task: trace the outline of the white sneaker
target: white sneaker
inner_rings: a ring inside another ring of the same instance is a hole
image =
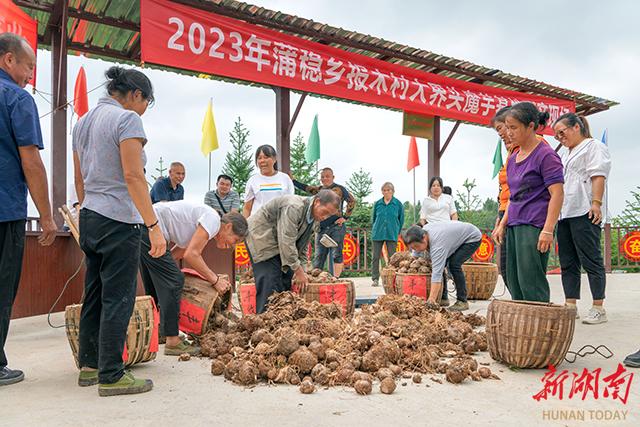
[[[575,308],[576,310],[576,315],[575,319],[580,319],[579,313],[577,308],[576,304],[565,303],[565,306]]]
[[[592,307],[589,312],[586,318],[582,319],[582,323],[587,324],[598,324],[607,322],[606,311],[602,308],[598,308]]]

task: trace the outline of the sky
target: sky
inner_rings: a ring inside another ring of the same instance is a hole
[[[593,135],[599,138],[607,127],[612,163],[609,185],[609,210],[615,215],[622,211],[632,189],[640,184],[637,172],[636,132],[632,124],[638,119],[640,86],[636,70],[640,68],[640,32],[637,26],[640,4],[632,1],[539,1],[487,2],[465,1],[443,2],[408,1],[396,2],[383,1],[349,2],[334,0],[299,1],[283,0],[260,0],[257,5],[412,46],[618,102],[618,106],[589,117]],[[178,160],[186,165],[185,199],[201,202],[208,187],[208,161],[199,151],[202,122],[208,101],[212,98],[220,146],[212,158],[213,178],[219,173],[230,145],[229,134],[239,116],[250,132],[249,141],[254,148],[263,144],[275,145],[275,96],[272,90],[178,75],[170,72],[144,69],[154,85],[156,102],[142,117],[149,141],[146,147],[148,175],[154,174],[161,156],[165,163]],[[368,201],[381,197],[380,187],[386,180],[395,184],[397,198],[404,202],[413,200],[412,174],[406,171],[409,137],[402,136],[402,113],[307,96],[292,132],[292,138],[300,132],[307,139],[314,115],[318,114],[321,145],[320,167],[332,166],[339,184],[361,167],[372,174],[374,191]],[[483,199],[497,197],[497,179],[492,179],[492,160],[498,137],[492,129],[464,124],[459,128],[441,161],[441,175],[445,184],[460,192],[465,179],[475,180],[477,194]],[[69,100],[80,65],[86,69],[89,90],[104,83],[104,73],[112,63],[71,55],[68,60]],[[35,95],[41,117],[51,110],[50,52],[39,50],[37,88],[46,95]],[[416,169],[416,195],[418,200],[426,196],[427,188],[427,140],[419,140],[419,152],[422,165]],[[50,116],[40,119],[46,147],[50,147]],[[89,94],[89,104],[92,108],[105,91],[101,88]],[[454,122],[442,121],[443,142]],[[72,161],[69,153],[67,182],[72,182]],[[41,152],[50,171],[50,149]],[[295,109],[299,96],[292,93],[291,112]],[[30,215],[37,213],[31,203]]]

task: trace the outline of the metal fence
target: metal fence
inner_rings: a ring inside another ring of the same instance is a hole
[[[606,225],[601,239],[602,251],[607,271],[617,270],[640,269],[640,262],[631,261],[626,258],[622,249],[624,239],[630,233],[636,231],[640,231],[640,225],[632,226],[614,226]],[[356,272],[367,272],[371,270],[372,245],[368,229],[362,228],[352,228],[347,230],[357,243],[359,249],[353,262],[349,265],[345,265],[345,271]],[[35,217],[27,217],[26,228],[27,234],[38,234],[40,230],[39,218]],[[548,270],[553,270],[560,267],[557,251],[557,242],[554,241],[553,250],[550,255],[548,267]],[[313,259],[314,248],[315,242],[312,241],[309,248],[310,260]],[[497,246],[491,262],[497,263]],[[490,236],[492,230],[481,230],[486,234]],[[244,270],[236,269],[240,273]]]
[[[635,231],[640,231],[640,225],[627,227],[609,226],[603,231],[601,241],[603,255],[607,271],[616,270],[623,270],[635,268],[640,268],[640,262],[634,262],[627,259],[622,250],[622,244],[628,233]],[[360,248],[358,255],[352,264],[345,267],[345,271],[360,272],[365,272],[370,271],[372,254],[371,251],[372,245],[369,236],[368,230],[363,228],[356,228],[347,230],[359,244]],[[557,241],[554,240],[553,250],[549,256],[548,271],[558,269],[560,265],[557,250]],[[496,246],[491,262],[497,263],[498,247]],[[492,230],[482,230],[482,232],[490,236]],[[607,251],[607,233],[609,236],[609,251]]]

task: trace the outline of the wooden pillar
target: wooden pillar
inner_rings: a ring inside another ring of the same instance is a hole
[[[54,218],[59,227],[63,227],[63,220],[57,209],[66,202],[67,178],[67,109],[66,105],[67,101],[67,27],[68,7],[67,0],[57,0],[56,7],[61,9],[61,19],[51,27],[52,89],[52,107],[54,111],[51,117],[51,175],[52,187],[51,196]]]
[[[290,173],[290,136],[289,132],[290,126],[290,93],[289,89],[280,87],[273,87],[276,95],[276,144],[278,164],[278,169],[285,173]]]
[[[611,228],[611,223],[606,223],[604,227],[604,255],[605,273],[612,273],[612,263],[611,259],[612,253]]]
[[[428,148],[428,157],[427,161],[428,173],[429,180],[435,176],[440,176],[440,160],[441,156],[440,149],[440,117],[434,117],[434,122],[433,139],[429,141]]]

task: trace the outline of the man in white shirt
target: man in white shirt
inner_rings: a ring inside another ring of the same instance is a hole
[[[159,221],[151,227],[159,226],[167,242],[173,242],[176,246],[157,259],[150,256],[149,230],[143,227],[141,246],[140,269],[146,293],[153,296],[160,308],[160,334],[166,336],[165,355],[179,355],[183,353],[195,354],[199,352],[199,348],[180,340],[178,328],[180,297],[184,283],[184,276],[175,261],[183,259],[221,294],[229,291],[231,285],[228,280],[220,277],[209,268],[202,257],[202,253],[211,238],[215,240],[217,247],[224,248],[237,244],[246,238],[248,231],[247,221],[240,213],[230,212],[221,217],[214,209],[206,205],[182,200],[178,201],[157,203],[152,206]]]

